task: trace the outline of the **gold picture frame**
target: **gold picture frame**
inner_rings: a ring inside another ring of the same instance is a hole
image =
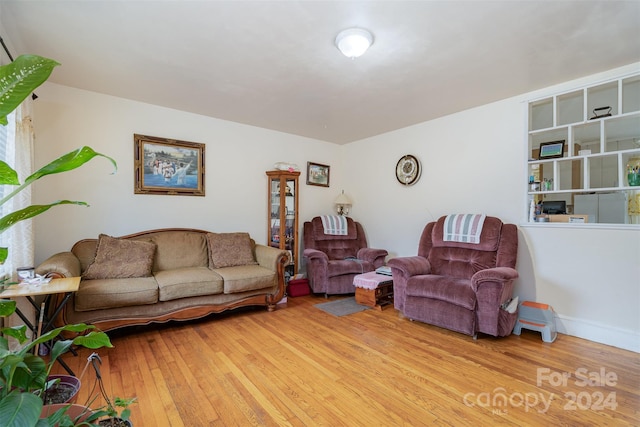
[[[176,195],[205,196],[205,148],[204,144],[150,136],[134,134],[134,194]]]

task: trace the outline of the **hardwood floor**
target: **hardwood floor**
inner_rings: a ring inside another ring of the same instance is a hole
[[[383,311],[369,310],[337,318],[312,306],[327,301],[322,297],[289,298],[287,306],[270,313],[262,308],[212,316],[204,320],[127,329],[110,333],[115,348],[99,350],[106,387],[114,396],[139,398],[131,408],[134,427],[179,426],[356,426],[567,425],[640,425],[640,354],[560,334],[554,343],[543,343],[539,333],[528,331],[500,339],[482,336],[475,342],[471,337],[401,318],[391,306]],[[63,357],[79,376],[91,351],[82,348],[78,357],[68,354]],[[88,400],[96,375],[89,369],[84,373],[78,404]]]

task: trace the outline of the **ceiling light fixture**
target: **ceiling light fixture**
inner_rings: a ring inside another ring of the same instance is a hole
[[[373,42],[373,36],[368,30],[357,28],[352,28],[341,31],[336,38],[335,43],[339,50],[346,56],[353,59],[359,57],[364,54]]]

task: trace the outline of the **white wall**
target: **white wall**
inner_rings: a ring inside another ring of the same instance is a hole
[[[38,91],[36,165],[40,165],[84,144],[116,157],[120,170],[112,176],[107,162],[97,158],[87,167],[35,183],[36,203],[69,197],[90,202],[90,209],[65,205],[36,219],[36,262],[57,251],[68,250],[75,241],[102,233],[120,235],[151,228],[175,226],[202,228],[214,231],[248,231],[259,242],[266,241],[266,171],[277,161],[295,161],[301,168],[301,221],[330,211],[333,200],[343,188],[354,204],[350,215],[364,224],[370,246],[389,249],[390,257],[414,255],[420,233],[426,223],[450,212],[482,212],[521,225],[516,292],[521,298],[548,303],[555,307],[558,331],[640,352],[640,266],[640,230],[636,228],[563,228],[526,224],[526,100],[544,95],[540,92],[508,99],[343,146],[331,144],[54,85],[48,84]],[[206,197],[133,195],[133,133],[206,143]],[[396,162],[403,154],[414,154],[422,161],[422,177],[413,187],[402,187],[394,176]],[[331,165],[331,188],[304,185],[307,160]],[[618,70],[545,90],[551,94],[622,72]]]
[[[36,265],[55,252],[68,250],[79,239],[97,237],[100,232],[117,236],[144,230],[166,227],[199,228],[216,232],[247,231],[259,243],[266,243],[267,215],[267,170],[272,170],[275,162],[283,161],[295,163],[301,168],[300,183],[302,194],[300,201],[301,220],[327,212],[339,191],[334,187],[306,186],[306,161],[330,165],[336,163],[341,151],[339,146],[296,136],[75,89],[46,82],[37,92],[39,97],[35,105],[36,141],[35,164],[38,168],[63,154],[85,145],[114,158],[118,164],[118,171],[111,176],[113,169],[107,160],[98,157],[79,169],[63,174],[48,176],[34,184],[34,203],[47,203],[60,199],[85,200],[91,207],[59,206],[35,219],[36,243]],[[205,144],[205,196],[134,195],[133,156],[134,152],[133,133],[201,143]],[[331,168],[331,182],[340,181],[339,168]]]
[[[640,69],[639,63],[634,65],[532,93],[483,106],[347,145],[343,159],[351,159],[345,171],[345,178],[354,201],[353,216],[365,224],[371,246],[387,248],[393,257],[415,255],[420,234],[426,223],[448,213],[485,213],[519,225],[519,244],[518,267],[520,277],[516,284],[516,294],[523,300],[533,300],[551,304],[556,311],[558,331],[565,333],[640,352],[640,231],[637,227],[579,228],[526,223],[527,100],[568,90]],[[423,171],[421,179],[412,187],[404,187],[395,180],[394,171],[397,160],[404,154],[414,154],[421,160]]]

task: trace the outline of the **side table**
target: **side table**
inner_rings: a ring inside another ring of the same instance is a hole
[[[35,309],[36,317],[36,322],[32,323],[17,307],[15,312],[32,332],[35,339],[38,334],[38,329],[42,335],[52,329],[54,320],[63,309],[71,296],[78,290],[80,282],[80,277],[70,277],[66,278],[52,279],[49,283],[43,284],[14,284],[4,289],[0,294],[0,298],[11,298],[24,297],[32,304]],[[51,315],[47,316],[46,306],[51,303],[53,295],[62,293],[66,294],[59,302],[57,306],[50,308]],[[42,306],[38,305],[34,299],[38,296],[45,296]],[[69,374],[73,375],[73,373],[67,365],[60,359],[58,359],[61,364]],[[42,324],[39,325],[39,321],[42,317]]]
[[[393,281],[391,276],[376,273],[375,271],[354,276],[355,295],[355,299],[358,304],[364,305],[381,310],[385,306],[393,303]]]

